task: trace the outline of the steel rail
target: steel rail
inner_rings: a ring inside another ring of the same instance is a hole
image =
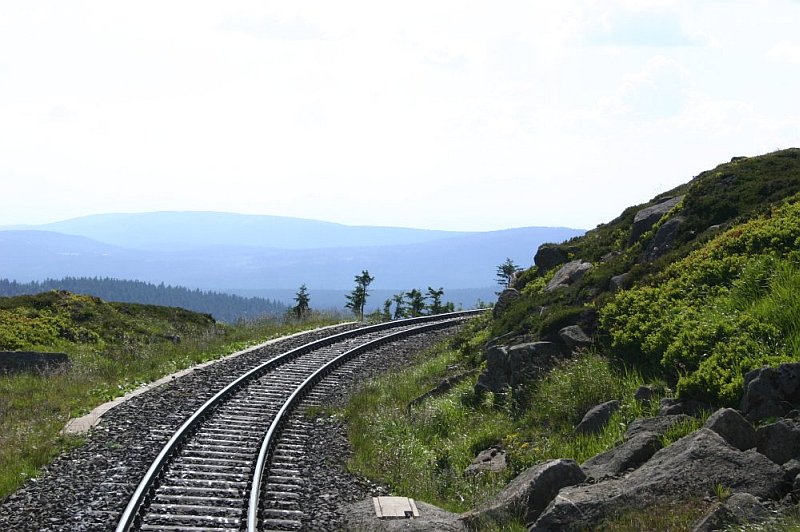
[[[248,532],[257,532],[259,503],[263,473],[271,453],[275,446],[278,434],[283,425],[287,415],[312,387],[339,366],[355,356],[390,342],[416,334],[449,326],[458,321],[458,316],[448,320],[443,320],[430,324],[389,334],[351,349],[328,362],[303,381],[289,396],[273,419],[261,445],[250,485],[250,495],[248,507],[247,526]]]
[[[181,445],[201,422],[206,414],[217,405],[223,402],[241,387],[270,370],[280,365],[312,351],[340,341],[387,329],[420,323],[443,320],[482,313],[486,309],[481,309],[398,320],[360,328],[329,336],[309,343],[276,356],[244,373],[222,389],[191,414],[163,447],[142,478],[121,516],[116,528],[116,532],[127,532],[135,526],[141,518],[141,511],[150,500],[157,483],[163,473],[164,469]]]

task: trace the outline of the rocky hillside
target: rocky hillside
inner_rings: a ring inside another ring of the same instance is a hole
[[[797,270],[797,240],[800,236],[800,149],[790,149],[758,157],[738,158],[698,175],[693,180],[642,205],[629,208],[616,219],[564,243],[542,245],[535,254],[535,266],[521,273],[498,300],[491,335],[502,340],[520,335],[564,344],[562,330],[567,326],[579,326],[586,336],[596,338],[604,353],[677,385],[681,395],[733,406],[737,401],[744,373],[769,362],[795,359],[800,345],[791,314],[791,286]]]
[[[538,408],[526,398],[554,371],[588,350],[650,383],[636,390],[610,392],[602,404],[581,406],[579,424],[573,425],[575,439],[603,432],[609,422],[621,423],[625,432],[609,449],[585,460],[547,460],[521,472],[499,495],[462,518],[462,522],[479,528],[489,522],[523,520],[530,530],[585,529],[629,520],[629,529],[659,527],[651,516],[698,504],[700,509],[680,529],[717,530],[729,525],[766,519],[772,510],[794,510],[800,490],[800,413],[800,256],[800,148],[749,158],[737,157],[642,205],[629,208],[616,219],[569,241],[541,246],[535,254],[534,266],[520,273],[498,299],[490,327],[490,340],[483,354],[486,365],[475,386],[476,394],[505,394],[525,408]],[[614,413],[622,409],[641,408],[654,400],[649,415],[635,419]],[[638,512],[651,515],[642,522],[630,516]],[[673,426],[687,424],[675,433]]]

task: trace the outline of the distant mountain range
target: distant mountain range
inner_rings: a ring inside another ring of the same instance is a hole
[[[257,290],[261,296],[272,297],[265,290],[293,290],[305,283],[311,291],[351,289],[355,275],[366,269],[376,278],[371,288],[396,291],[431,286],[455,290],[493,287],[496,267],[509,257],[521,266],[529,266],[537,247],[544,242],[559,242],[584,233],[580,229],[531,227],[485,232],[449,232],[390,227],[351,226],[301,219],[208,212],[159,212],[155,213],[95,215],[38,226],[0,226],[0,276],[22,282],[67,277],[109,277],[184,286],[209,290],[239,292]]]

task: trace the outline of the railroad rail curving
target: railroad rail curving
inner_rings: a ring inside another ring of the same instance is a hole
[[[117,532],[135,530],[257,530],[259,526],[271,530],[297,530],[301,528],[300,512],[291,508],[290,502],[302,482],[291,461],[292,454],[302,454],[297,445],[285,442],[278,444],[278,436],[291,439],[291,428],[283,430],[288,414],[326,375],[357,355],[407,336],[453,325],[482,311],[478,310],[399,320],[343,332],[307,344],[274,357],[238,377],[208,400],[186,420],[164,446],[140,482],[118,522]]]

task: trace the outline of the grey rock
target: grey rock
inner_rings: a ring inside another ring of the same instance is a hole
[[[640,509],[665,499],[685,499],[707,495],[711,486],[716,483],[731,488],[733,492],[746,492],[761,498],[778,498],[782,496],[782,469],[754,450],[741,451],[731,446],[716,433],[707,429],[701,429],[658,451],[646,464],[621,478],[609,480],[592,485],[569,487],[563,489],[529,530],[538,531],[566,530],[584,527],[590,528],[609,515],[625,510]]]
[[[541,272],[545,272],[568,261],[568,255],[566,251],[555,244],[542,244],[539,247],[534,257],[534,263]]]
[[[508,388],[513,389],[528,380],[541,375],[553,367],[560,354],[560,350],[556,344],[549,342],[531,342],[510,346],[496,346],[488,349],[485,355],[487,363],[486,369],[479,377],[475,389],[477,393],[489,392],[496,393],[502,393]]]
[[[593,407],[586,413],[581,421],[575,429],[575,434],[594,434],[602,431],[613,413],[620,408],[620,402],[617,400],[612,400]]]
[[[483,522],[504,522],[514,518],[523,517],[526,523],[532,523],[556,496],[562,488],[583,482],[586,478],[580,467],[572,460],[553,460],[525,470],[511,481],[504,489],[486,504],[464,515],[465,522],[472,527]]]
[[[460,515],[449,512],[435,506],[419,501],[415,501],[420,517],[405,519],[379,519],[375,514],[372,497],[349,505],[346,510],[342,529],[347,531],[370,532],[415,531],[420,532],[434,530],[446,532],[460,532],[468,530],[460,519]]]
[[[622,251],[612,251],[605,254],[600,258],[600,262],[604,263],[608,262],[621,255],[622,255]]]
[[[513,288],[507,288],[500,293],[492,311],[494,319],[496,319],[501,316],[506,309],[515,301],[519,299],[521,295],[519,291]]]
[[[719,505],[710,510],[705,516],[698,521],[692,529],[692,532],[711,532],[723,530],[731,526],[741,524],[731,510],[724,505]]]
[[[622,274],[611,277],[609,284],[609,288],[612,292],[617,291],[623,288],[626,280],[630,274],[626,272]]]
[[[591,263],[576,260],[567,263],[560,268],[546,286],[545,290],[549,292],[562,288],[567,287],[581,279],[585,273],[593,267]]]
[[[768,514],[767,510],[758,498],[748,493],[741,492],[734,493],[725,501],[724,506],[728,508],[737,519],[738,522],[743,524],[748,523],[754,523],[764,519]]]
[[[637,212],[633,222],[630,239],[630,244],[634,243],[657,222],[683,199],[683,196],[678,196],[666,200],[657,204],[643,209]]]
[[[660,404],[659,415],[662,416],[680,414],[687,414],[693,416],[698,414],[704,409],[711,408],[705,404],[692,399],[684,400],[666,397],[660,400]]]
[[[507,468],[506,451],[496,445],[492,447],[480,452],[470,465],[464,471],[464,476],[472,475],[476,475],[482,472],[502,472]]]
[[[647,403],[653,399],[657,395],[658,391],[654,386],[642,385],[637,388],[637,389],[633,397],[638,401]]]
[[[667,221],[659,227],[653,239],[649,244],[644,253],[644,259],[647,261],[652,261],[664,255],[673,248],[674,242],[678,234],[680,228],[686,220],[679,216],[675,216]]]
[[[639,467],[652,457],[662,446],[661,438],[656,434],[649,432],[641,432],[620,445],[585,461],[581,466],[587,477],[599,480],[607,477],[616,476],[630,469],[635,469]]]
[[[587,335],[579,325],[573,325],[562,328],[558,333],[558,334],[561,339],[569,349],[583,348],[591,346],[593,343],[592,339]]]
[[[777,422],[760,427],[756,432],[756,450],[777,464],[783,464],[794,458],[800,457],[800,421],[793,419],[782,419]]]
[[[794,408],[800,401],[800,363],[786,363],[774,368],[767,367],[754,370],[745,375],[744,384],[744,392],[739,409],[749,421],[758,421],[766,418],[783,416]]]
[[[640,418],[635,420],[629,424],[624,435],[624,439],[630,439],[642,432],[652,432],[662,437],[670,429],[677,424],[689,422],[694,418],[684,414],[677,414],[675,415],[660,416],[652,418]]]
[[[713,413],[707,420],[704,427],[714,431],[725,439],[728,443],[742,451],[752,448],[756,446],[756,439],[755,430],[750,423],[745,420],[738,411],[728,408],[722,408]]]
[[[788,461],[781,465],[785,473],[785,477],[787,481],[792,482],[800,473],[800,460],[795,458]]]

